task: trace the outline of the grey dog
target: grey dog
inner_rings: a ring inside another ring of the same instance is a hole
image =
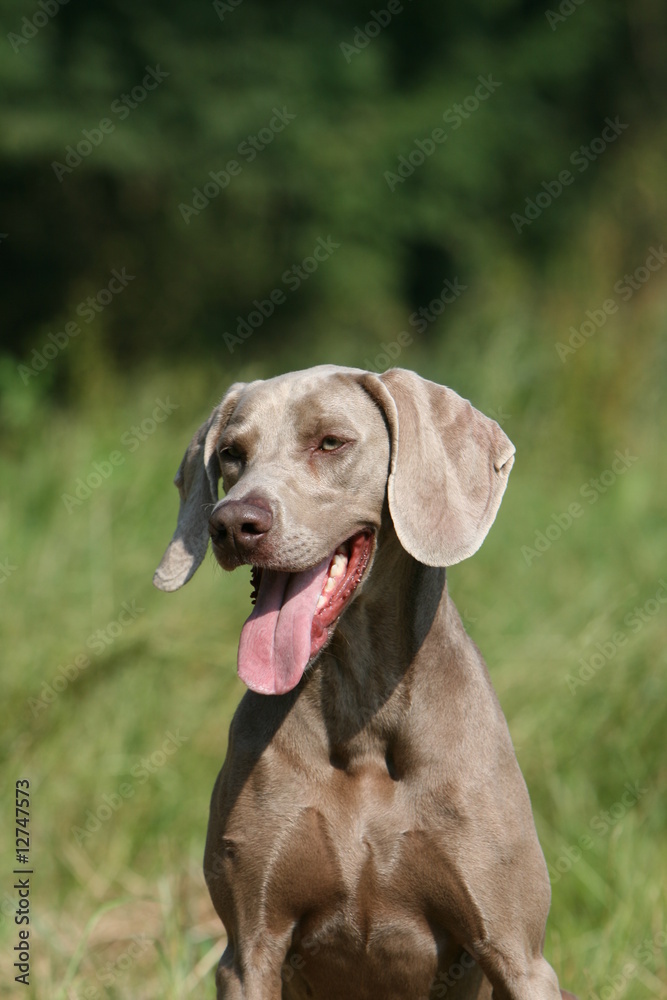
[[[527,793],[506,724],[481,654],[466,633],[448,592],[445,569],[477,551],[496,516],[514,460],[514,447],[500,427],[451,390],[403,369],[374,373],[328,365],[232,387],[193,437],[175,479],[181,500],[176,532],[155,575],[156,586],[171,592],[189,580],[211,546],[223,569],[252,565],[256,605],[242,630],[237,671],[248,687],[231,724],[227,756],[213,791],[205,858],[206,883],[229,940],[217,971],[218,1000],[424,1000],[445,996],[451,1000],[561,1000],[557,977],[542,954],[551,891]],[[217,499],[221,477],[226,497]]]

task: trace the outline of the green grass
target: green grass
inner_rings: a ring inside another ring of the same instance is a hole
[[[74,411],[57,411],[17,393],[6,402],[0,556],[15,567],[0,586],[5,659],[1,724],[6,816],[11,815],[15,779],[31,781],[32,985],[26,995],[42,998],[211,998],[214,994],[212,967],[222,946],[222,931],[204,889],[201,865],[210,792],[225,751],[228,723],[244,688],[235,676],[236,641],[249,607],[248,573],[223,574],[209,558],[187,588],[169,596],[153,589],[150,578],[174,527],[178,493],[169,485],[190,435],[228,381],[223,373],[147,375],[122,388],[103,383]],[[485,656],[507,718],[532,798],[538,830],[548,863],[557,875],[545,949],[565,985],[587,998],[595,993],[605,999],[667,997],[665,958],[667,859],[665,849],[665,604],[637,628],[625,617],[654,597],[667,574],[663,455],[657,421],[647,423],[640,410],[605,428],[595,449],[578,448],[576,433],[538,416],[540,402],[520,388],[506,399],[509,432],[520,452],[498,520],[478,555],[450,572],[450,587],[470,632]],[[140,444],[84,502],[68,513],[60,496],[121,445],[122,435],[152,412],[156,398],[170,395],[181,407]],[[3,842],[2,995],[16,995],[8,957],[15,940],[12,842]],[[607,468],[616,449],[631,444],[640,459],[591,505],[580,496],[581,485]],[[584,514],[528,566],[521,549],[576,499]],[[579,665],[620,631],[627,639],[586,682],[570,689]],[[95,633],[117,621],[124,602],[136,602],[136,616],[100,649]],[[72,834],[98,809],[109,816],[90,835]],[[64,683],[61,670],[86,654],[90,662]],[[487,398],[474,398],[481,408],[502,402],[502,379]],[[37,705],[46,684],[62,688],[48,705]],[[642,790],[637,800],[621,805],[628,782]],[[632,956],[644,941],[655,942],[655,952]],[[445,379],[457,387],[455,371]]]

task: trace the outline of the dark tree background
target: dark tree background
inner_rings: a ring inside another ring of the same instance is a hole
[[[546,308],[554,326],[568,310],[595,303],[611,280],[640,264],[664,227],[666,204],[664,183],[665,7],[656,0],[632,4],[564,1],[547,9],[539,2],[393,3],[392,10],[351,2],[321,4],[243,0],[230,3],[116,2],[29,5],[4,0],[3,106],[0,131],[0,203],[3,348],[13,358],[4,379],[77,315],[78,304],[107,286],[115,267],[135,276],[127,291],[83,327],[77,351],[66,351],[39,384],[66,396],[83,369],[122,372],[145,360],[220,359],[230,371],[269,350],[277,366],[329,357],[365,364],[404,329],[410,315],[440,294],[446,277],[467,286],[461,303],[415,334],[416,351],[434,359],[463,338],[474,356],[498,333],[500,321],[519,324],[518,338],[535,338]],[[230,351],[224,337],[277,287],[287,298],[253,334],[253,348]],[[281,278],[328,238],[341,245],[313,277],[287,289]],[[511,218],[537,197],[569,167],[575,181],[518,231]],[[628,126],[601,156],[589,156],[587,170],[572,168],[570,156],[600,136],[609,117]],[[238,146],[269,124],[277,107],[296,117],[249,161]],[[180,211],[235,157],[242,170],[196,214]],[[439,127],[448,135],[412,174],[392,186],[384,176],[395,171]],[[495,89],[469,114],[480,78],[495,80]],[[140,97],[148,68],[165,77]]]

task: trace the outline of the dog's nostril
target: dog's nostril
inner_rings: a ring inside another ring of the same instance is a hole
[[[398,781],[400,776],[398,772],[394,755],[392,749],[388,747],[385,756],[385,760],[387,771],[392,780]]]
[[[333,749],[330,754],[330,765],[337,770],[346,770],[349,761],[347,755],[337,749]]]
[[[252,502],[247,501],[226,501],[219,509],[211,515],[209,522],[209,532],[215,543],[235,546],[237,542],[247,547],[260,543],[262,537],[271,529],[273,522],[273,516],[271,510],[266,507],[263,502]]]

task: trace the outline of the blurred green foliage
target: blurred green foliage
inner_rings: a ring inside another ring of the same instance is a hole
[[[38,12],[17,0],[2,0],[7,45],[0,72],[6,97],[0,119],[2,299],[7,322],[2,341],[20,361],[77,315],[78,304],[107,285],[112,268],[125,268],[136,280],[83,330],[75,349],[62,353],[51,376],[59,392],[77,395],[81,371],[113,366],[122,373],[146,358],[218,357],[229,372],[270,354],[277,369],[325,356],[364,363],[405,327],[411,314],[439,294],[445,278],[458,278],[468,289],[464,298],[414,339],[427,357],[465,336],[474,353],[488,349],[506,323],[523,317],[527,351],[546,313],[566,325],[646,256],[648,246],[664,232],[667,210],[664,179],[665,8],[655,0],[636,5],[583,3],[555,24],[539,2],[478,1],[455,5],[409,2],[372,38],[370,9],[356,1],[321,5],[245,0],[239,4],[146,2],[138,10],[116,0],[88,6],[68,2],[40,28],[30,27]],[[331,235],[341,248],[254,333],[252,343],[229,353],[222,338],[276,287],[286,290],[281,275],[311,254],[317,239]],[[576,180],[534,221],[517,232],[509,218],[568,167]],[[200,213],[185,221],[180,210],[234,157],[243,169]],[[392,192],[385,177],[438,127],[448,138]],[[573,169],[569,157],[601,134],[608,116],[629,126],[603,154]],[[238,148],[269,123],[276,107],[297,117],[250,160]],[[471,113],[479,77],[501,83]],[[168,75],[152,90],[140,90],[148,67]],[[66,149],[89,148],[78,166],[66,167]],[[114,131],[98,129],[105,118]]]

